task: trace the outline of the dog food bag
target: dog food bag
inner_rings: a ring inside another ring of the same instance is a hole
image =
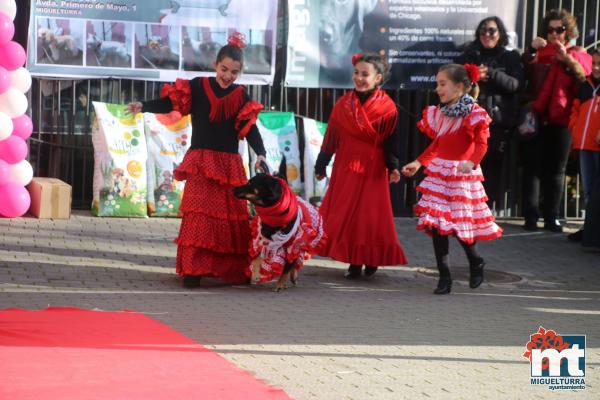
[[[190,147],[192,130],[190,115],[183,117],[178,111],[165,114],[143,113],[148,151],[147,169],[148,173],[148,212],[149,216],[170,217],[177,217],[184,188],[184,182],[174,180],[173,170],[181,163],[185,154]]]
[[[319,154],[327,126],[327,124],[310,118],[303,118],[304,144],[305,142],[304,153],[304,179],[305,197],[311,204],[318,205],[321,201],[325,194],[331,173],[333,162],[333,157],[327,168],[327,178],[319,181],[315,178],[314,169],[318,154]]]
[[[92,213],[97,216],[128,217],[147,217],[147,180],[146,171],[147,151],[142,114],[132,115],[126,111],[126,105],[93,102],[96,117],[93,128],[92,137],[94,152],[94,168]]]
[[[250,154],[248,145],[247,141],[244,139],[239,141],[239,145],[238,147],[240,156],[241,156],[244,169],[247,178],[251,177],[250,176]]]
[[[272,172],[278,171],[283,158],[285,156],[286,166],[286,172],[287,180],[289,185],[295,193],[300,194],[302,190],[301,176],[300,173],[301,164],[298,137],[294,116],[292,112],[261,112],[257,121],[257,126],[262,137],[266,152],[267,163]]]

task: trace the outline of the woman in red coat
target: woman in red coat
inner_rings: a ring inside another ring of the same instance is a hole
[[[562,226],[558,220],[561,201],[563,196],[565,172],[571,148],[571,137],[568,126],[571,108],[579,86],[591,72],[591,56],[582,48],[571,43],[578,36],[575,18],[565,10],[550,10],[545,16],[541,27],[545,38],[536,37],[523,57],[531,93],[534,99],[533,108],[540,122],[539,134],[531,140],[523,143],[523,215],[525,219],[524,228],[531,231],[538,230],[537,222],[540,212],[540,184],[542,188],[544,229],[554,232],[562,232]]]
[[[324,219],[324,228],[328,238],[327,244],[320,254],[350,264],[345,278],[352,279],[360,276],[365,264],[365,276],[372,276],[377,270],[378,266],[406,264],[406,258],[398,240],[391,207],[389,184],[398,182],[400,178],[396,124],[398,115],[395,102],[379,87],[388,68],[385,62],[379,55],[355,55],[352,60],[354,67],[353,80],[356,88],[343,96],[336,104],[332,112],[322,147],[315,166],[315,176],[320,180],[326,177],[325,168],[335,153],[335,157],[330,184],[320,209]]]

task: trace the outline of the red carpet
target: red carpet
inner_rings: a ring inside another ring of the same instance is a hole
[[[267,385],[208,349],[161,323],[135,312],[107,312],[65,308],[50,308],[40,311],[13,309],[0,310],[0,399],[20,400],[29,399],[85,400],[90,399],[115,400],[219,399],[270,400],[290,398],[285,392]]]

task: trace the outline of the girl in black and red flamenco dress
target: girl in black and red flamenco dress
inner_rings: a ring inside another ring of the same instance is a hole
[[[379,266],[407,264],[406,258],[398,240],[391,207],[389,184],[400,180],[398,135],[396,128],[398,115],[396,106],[392,99],[379,87],[387,70],[387,65],[380,55],[368,54],[356,54],[352,60],[354,67],[353,78],[355,89],[345,94],[336,104],[329,119],[324,141],[315,166],[315,174],[318,180],[325,178],[327,165],[335,153],[335,157],[330,184],[320,208],[328,241],[319,254],[350,264],[345,276],[350,280],[360,277],[364,264],[366,276],[373,275]]]
[[[183,115],[192,114],[192,131],[191,146],[184,159],[174,172],[175,179],[186,182],[180,209],[183,215],[179,235],[174,242],[178,245],[176,270],[178,274],[184,276],[184,287],[197,287],[201,277],[216,277],[232,283],[248,283],[250,261],[248,247],[251,239],[247,206],[246,201],[237,199],[233,195],[233,187],[245,184],[247,179],[238,150],[239,139],[246,138],[257,155],[257,169],[265,159],[265,150],[259,133],[255,125],[258,114],[263,108],[261,104],[250,100],[243,87],[233,83],[242,71],[244,39],[240,33],[231,35],[228,42],[218,53],[215,65],[216,77],[205,77],[189,80],[177,79],[174,85],[164,85],[161,99],[128,104],[130,112],[142,112],[165,113],[175,110]]]
[[[401,172],[406,176],[413,176],[423,164],[427,167],[425,171],[426,177],[416,189],[423,194],[415,208],[415,212],[419,217],[417,229],[425,231],[432,236],[439,275],[439,282],[434,294],[450,294],[452,283],[448,263],[448,235],[455,235],[468,257],[470,268],[470,288],[477,288],[482,282],[485,262],[476,250],[476,242],[480,240],[489,240],[501,237],[502,229],[497,225],[486,203],[488,199],[482,185],[483,177],[479,164],[486,152],[491,119],[485,110],[476,104],[475,100],[468,92],[475,93],[478,79],[478,68],[473,65],[448,64],[441,67],[437,75],[437,85],[436,90],[442,104],[438,106],[429,106],[423,112],[423,119],[417,124],[418,128],[433,140],[430,146],[414,161],[404,166]]]

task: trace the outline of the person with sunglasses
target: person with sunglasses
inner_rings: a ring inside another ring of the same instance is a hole
[[[489,129],[488,150],[481,163],[481,167],[485,174],[484,188],[489,198],[488,205],[499,210],[504,208],[504,195],[507,185],[508,154],[509,141],[515,128],[519,107],[519,91],[524,85],[524,71],[519,52],[506,48],[509,44],[509,38],[503,21],[498,16],[491,16],[480,21],[475,32],[475,39],[466,46],[463,52],[455,62],[461,64],[473,64],[478,66],[480,74],[478,104],[484,108],[492,119]]]
[[[532,231],[538,230],[540,182],[543,189],[543,207],[544,229],[554,232],[562,232],[563,228],[558,220],[560,205],[564,188],[565,171],[571,148],[571,136],[568,129],[571,107],[579,85],[585,81],[586,76],[590,74],[592,62],[591,57],[584,49],[573,44],[578,35],[578,31],[575,17],[565,10],[549,10],[545,16],[542,25],[543,37],[537,37],[532,41],[530,49],[524,55],[524,62],[529,83],[529,91],[533,101],[532,108],[539,121],[539,133],[530,140],[523,143],[523,215],[525,219],[524,229]]]

